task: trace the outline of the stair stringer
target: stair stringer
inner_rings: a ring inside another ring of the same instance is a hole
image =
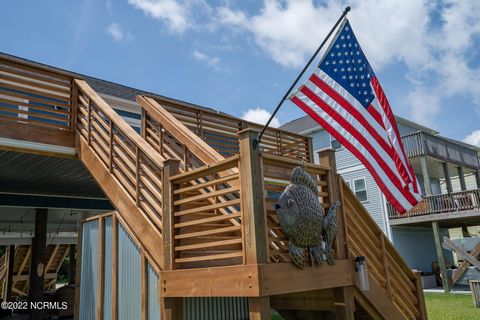
[[[361,291],[357,284],[354,295],[357,302],[367,311],[373,308],[372,317],[376,314],[386,319],[427,319],[424,302],[422,286],[418,276],[416,276],[396,250],[372,217],[356,197],[342,178],[338,175],[342,218],[344,225],[345,246],[349,257],[365,256],[369,275],[369,291]]]
[[[78,157],[97,182],[105,194],[115,207],[118,213],[129,227],[130,230],[141,243],[144,247],[151,255],[154,260],[163,268],[163,240],[161,234],[153,224],[130,199],[127,192],[116,180],[112,175],[107,168],[100,164],[101,160],[90,148],[85,140],[77,135],[78,143]]]

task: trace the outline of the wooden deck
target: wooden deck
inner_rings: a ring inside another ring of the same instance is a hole
[[[291,301],[312,299],[304,292],[312,292],[316,299],[331,293],[333,303],[327,308],[334,311],[339,319],[353,319],[356,305],[374,318],[395,319],[426,319],[421,284],[359,202],[336,173],[333,150],[320,155],[321,166],[307,163],[313,159],[310,140],[302,136],[275,129],[268,129],[259,149],[252,148],[258,126],[230,116],[178,105],[170,105],[146,96],[139,96],[137,100],[142,109],[142,131],[139,135],[82,79],[29,64],[20,64],[0,58],[1,121],[5,129],[0,130],[0,137],[25,142],[18,150],[26,152],[42,152],[39,144],[75,147],[77,157],[89,171],[115,207],[114,226],[121,223],[137,244],[142,256],[142,278],[144,282],[146,262],[160,274],[162,319],[178,319],[182,311],[182,299],[188,297],[247,297],[250,319],[269,319],[271,306],[279,301],[276,297]],[[273,206],[279,194],[288,183],[292,169],[302,164],[317,181],[319,198],[326,210],[335,200],[343,203],[337,215],[339,229],[334,246],[335,266],[314,267],[301,270],[293,266],[288,255],[288,239],[281,229]],[[370,291],[359,290],[353,259],[358,256],[366,256],[370,280]],[[103,293],[103,266],[99,262],[98,297]],[[98,242],[98,254],[103,257],[104,238],[100,231]],[[97,319],[102,316],[102,302],[100,298],[96,301]],[[145,296],[142,292],[142,320],[147,318]],[[116,273],[118,253],[113,240],[114,273]],[[282,313],[288,318],[289,312],[299,307],[292,304]],[[98,220],[101,230],[106,214],[92,218]],[[112,313],[118,316],[118,304],[114,302]],[[119,289],[113,282],[113,296],[117,295]],[[83,248],[79,242],[79,258]],[[50,156],[62,156],[53,151]]]

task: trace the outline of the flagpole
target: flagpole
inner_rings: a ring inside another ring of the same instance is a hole
[[[253,142],[253,147],[256,148],[260,144],[262,136],[272,120],[282,105],[289,95],[289,94],[303,75],[318,54],[332,34],[342,20],[347,14],[351,10],[350,6],[347,6],[344,10],[342,14],[333,27],[329,32],[326,37],[317,49],[298,76],[277,105],[274,111],[265,125],[257,137]]]

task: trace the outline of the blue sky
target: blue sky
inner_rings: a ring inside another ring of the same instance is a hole
[[[79,1],[46,0],[42,1],[2,1],[0,51],[59,67],[224,111],[231,114],[261,121],[274,107],[347,4],[343,1],[233,0],[87,0]],[[347,3],[353,7],[348,18],[390,101],[395,113],[438,130],[444,135],[480,145],[480,0],[423,1],[417,0],[353,0]],[[277,115],[276,124],[283,123],[304,115],[302,111],[288,101]]]

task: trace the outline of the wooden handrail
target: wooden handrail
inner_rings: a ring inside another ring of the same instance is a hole
[[[221,155],[209,145],[179,121],[152,98],[144,96],[137,96],[136,100],[145,111],[157,121],[169,132],[177,139],[187,147],[189,151],[199,158],[204,164],[211,164],[224,159],[225,158]]]
[[[421,293],[417,292],[421,289],[418,278],[408,266],[404,259],[401,257],[393,245],[387,238],[370,215],[357,199],[346,183],[340,178],[342,193],[342,205],[346,211],[345,227],[347,231],[347,246],[350,258],[360,255],[365,256],[369,268],[369,272],[373,279],[389,298],[404,315],[407,318],[421,319],[424,314],[424,302],[420,298]]]
[[[163,162],[165,159],[160,155],[143,139],[141,137],[118,113],[109,105],[83,80],[75,79],[76,84],[95,104],[115,125],[116,128],[121,130],[129,139],[133,141],[136,146],[154,163],[159,167],[163,167]]]

